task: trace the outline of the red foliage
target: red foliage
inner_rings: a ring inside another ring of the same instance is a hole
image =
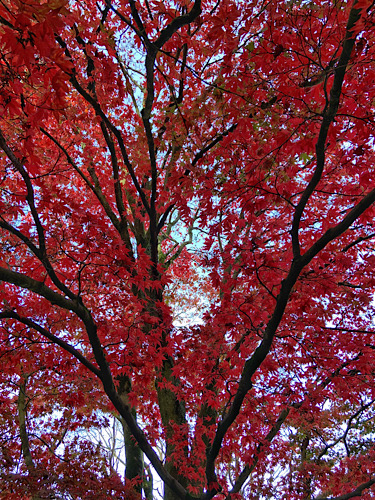
[[[109,412],[121,417],[158,475],[173,491],[171,498],[242,498],[306,499],[347,494],[375,498],[373,445],[375,336],[374,327],[374,171],[375,27],[372,1],[339,2],[179,1],[111,2],[52,0],[5,0],[0,3],[0,353],[2,364],[0,375],[0,487],[2,498],[31,498],[53,494],[78,498],[139,498],[140,482],[129,474],[125,483],[112,468],[109,453],[91,444],[82,430],[106,427]],[[162,443],[165,455],[161,461],[156,449]]]

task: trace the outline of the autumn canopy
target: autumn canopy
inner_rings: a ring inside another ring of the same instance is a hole
[[[0,0],[0,499],[160,499],[160,483],[164,483],[163,500],[213,499],[311,500],[375,498],[375,335],[374,312],[375,270],[375,147],[375,6],[368,0],[270,0]],[[127,465],[115,462],[116,449],[92,439],[118,420]]]

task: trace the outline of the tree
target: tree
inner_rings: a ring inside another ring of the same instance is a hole
[[[373,442],[375,337],[374,324],[374,128],[375,34],[374,9],[372,1],[184,1],[2,0],[0,4],[1,84],[0,102],[1,194],[0,231],[1,329],[1,490],[3,498],[138,498],[150,494],[146,460],[165,484],[164,500],[196,498],[339,499],[375,497],[374,446]],[[104,427],[109,413],[122,421],[126,446],[126,482],[112,467],[109,455],[79,434],[82,428]],[[176,321],[178,311],[185,311],[185,320]]]

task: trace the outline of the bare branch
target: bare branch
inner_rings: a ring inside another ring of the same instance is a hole
[[[232,489],[226,498],[226,500],[231,500],[231,495],[239,492],[244,483],[255,468],[258,462],[260,454],[266,444],[271,442],[278,433],[289,415],[291,409],[299,409],[309,397],[308,392],[302,401],[291,404],[283,409],[280,413],[276,421],[267,434],[263,442],[259,444],[255,453],[255,456],[251,465],[246,465],[238,477]],[[333,372],[324,379],[314,390],[326,388],[340,373],[343,369],[348,367],[353,362],[357,360],[362,355],[360,354],[354,358],[345,362]]]

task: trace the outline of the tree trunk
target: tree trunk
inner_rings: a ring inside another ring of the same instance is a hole
[[[166,458],[165,467],[168,472],[179,481],[182,486],[186,488],[188,483],[186,478],[184,476],[180,475],[178,469],[174,466],[174,461],[171,457],[174,451],[172,423],[179,425],[184,425],[186,422],[185,409],[183,403],[179,401],[173,391],[165,388],[161,388],[159,384],[157,384],[158,401],[161,414],[162,422],[165,428],[166,436]],[[172,373],[173,364],[171,359],[166,359],[163,364],[162,374],[158,381],[167,380],[165,381],[176,383]],[[164,500],[182,500],[165,485],[164,494]]]
[[[131,480],[138,477],[139,481],[136,486],[135,489],[141,494],[143,486],[144,476],[144,464],[143,453],[133,437],[126,422],[121,417],[120,419],[122,426],[124,439],[126,463],[125,474],[125,480]],[[130,406],[128,395],[131,389],[131,381],[129,377],[124,375],[118,378],[119,384],[118,394],[125,403]],[[131,412],[136,420],[136,409],[132,408]]]
[[[19,388],[19,392],[17,404],[19,425],[19,431],[21,443],[21,449],[23,458],[29,474],[34,479],[36,475],[36,470],[31,453],[28,434],[27,431],[27,425],[26,420],[27,414],[26,391],[26,386],[28,377],[24,376],[23,380],[20,384]],[[32,484],[31,492],[32,494],[32,500],[39,500],[43,499],[39,495],[34,485]]]

